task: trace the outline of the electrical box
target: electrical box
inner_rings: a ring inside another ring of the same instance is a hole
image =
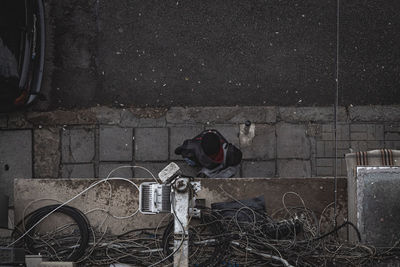
[[[171,186],[162,184],[155,183],[149,182],[151,183],[142,183],[139,188],[139,209],[141,213],[146,214],[169,213],[171,212],[171,202],[170,200]]]

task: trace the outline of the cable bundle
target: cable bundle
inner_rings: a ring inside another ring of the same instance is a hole
[[[350,224],[346,222],[325,234],[320,233],[320,224],[315,213],[304,207],[286,207],[270,215],[257,213],[257,221],[241,221],[235,216],[227,218],[207,208],[203,208],[201,219],[191,218],[189,230],[190,241],[189,246],[189,261],[192,266],[342,266],[375,266],[376,262],[396,258],[400,253],[397,244],[389,248],[377,248],[360,244],[353,244],[340,239],[338,232]],[[170,257],[166,259],[174,251],[173,238],[173,220],[166,224],[162,223],[172,215],[165,217],[160,223],[158,227],[152,228],[134,229],[119,235],[112,235],[107,232],[96,230],[89,225],[86,219],[80,211],[66,205],[56,211],[73,218],[74,223],[69,223],[50,232],[42,233],[32,230],[25,237],[26,248],[32,253],[40,252],[54,261],[66,260],[80,262],[84,266],[108,266],[113,263],[126,263],[135,266],[150,266],[158,262],[164,261],[160,266],[171,266]],[[55,209],[59,205],[52,205],[37,210],[27,216],[25,228],[28,228],[45,215]],[[280,236],[272,234],[271,229],[280,229],[275,228],[282,220],[288,222],[296,222],[301,224],[301,232],[295,224],[286,224],[285,234]]]
[[[89,243],[90,233],[90,225],[85,215],[80,210],[66,205],[62,206],[58,205],[50,205],[38,209],[28,215],[23,220],[27,222],[23,225],[23,229],[30,229],[24,238],[24,242],[29,253],[36,254],[48,255],[55,258],[60,261],[69,261],[78,262],[84,256]],[[78,241],[73,237],[70,239],[74,241],[75,245],[68,250],[64,250],[63,242],[57,239],[58,236],[52,234],[50,235],[52,240],[45,241],[47,235],[41,236],[35,231],[37,223],[49,214],[54,212],[55,213],[60,213],[66,215],[72,219],[75,223],[65,225],[57,230],[59,232],[69,231],[73,236],[79,236]],[[61,247],[63,251],[58,251]],[[55,249],[56,245],[59,249]]]
[[[354,266],[374,266],[380,261],[396,259],[400,253],[397,242],[392,246],[385,248],[377,248],[356,243],[350,243],[339,238],[346,225],[354,226],[348,221],[323,234],[320,230],[325,211],[332,205],[327,206],[319,217],[307,207],[299,195],[294,192],[286,192],[282,198],[283,208],[269,215],[247,206],[224,191],[226,195],[240,204],[230,217],[222,216],[223,212],[202,208],[200,219],[190,218],[189,237],[189,261],[192,266]],[[66,205],[81,195],[100,184],[116,180],[123,180],[137,189],[137,185],[128,179],[111,177],[96,182],[69,200],[59,205],[52,205],[41,208],[25,216],[23,221],[16,228],[16,240],[11,243],[0,240],[0,245],[25,247],[31,253],[40,253],[52,261],[71,261],[78,262],[83,266],[108,266],[113,263],[125,263],[135,266],[170,266],[174,254],[173,221],[165,223],[173,215],[168,215],[154,228],[134,229],[119,235],[113,235],[108,232],[107,218],[112,217],[121,220],[131,219],[136,214],[137,210],[126,216],[116,216],[110,213],[109,208],[96,208],[85,212],[85,214],[96,211],[105,213],[103,222],[96,228],[91,226],[82,212]],[[37,226],[53,213],[62,213],[72,218],[73,223],[67,223],[54,229],[46,229],[46,232],[37,231]],[[290,207],[284,202],[287,195],[296,195],[302,204],[298,207]],[[109,185],[110,191],[109,197],[112,198],[112,187]],[[32,204],[41,200],[36,200],[27,205],[26,209]],[[243,220],[244,213],[247,219]]]

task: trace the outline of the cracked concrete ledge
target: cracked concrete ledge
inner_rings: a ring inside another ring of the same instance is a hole
[[[258,106],[252,107],[246,106],[244,107],[190,107],[186,108],[178,107],[173,107],[166,113],[167,122],[172,124],[177,123],[193,122],[196,123],[244,123],[247,119],[255,123],[272,123],[276,122],[276,107],[264,107]]]
[[[211,203],[227,201],[231,201],[232,197],[236,199],[246,199],[256,196],[264,196],[267,210],[272,213],[283,208],[282,195],[289,191],[294,191],[302,197],[302,201],[312,210],[320,214],[332,214],[333,210],[325,208],[332,202],[332,195],[334,184],[332,178],[292,178],[280,179],[258,178],[201,179],[195,179],[201,182],[202,189],[197,197],[205,200],[205,205],[210,207]],[[27,213],[42,206],[50,204],[48,199],[66,200],[80,192],[98,179],[81,179],[76,177],[72,179],[15,179],[15,222],[20,220],[27,205],[34,199],[45,199],[42,201],[31,204]],[[137,208],[138,198],[138,191],[125,181],[113,181],[108,185],[99,185],[68,205],[86,211],[95,207],[112,210],[119,215],[130,214]],[[109,217],[109,230],[114,233],[121,233],[132,227],[156,227],[162,219],[164,214],[150,216],[139,213],[130,220],[119,220]],[[338,215],[342,218],[347,218],[347,186],[346,179],[340,178],[337,180],[338,198]],[[101,225],[104,220],[104,214],[100,212],[90,216],[91,225],[96,226]],[[285,203],[289,206],[297,206],[302,205],[297,198],[288,197]],[[137,184],[154,180],[141,178],[131,180]],[[113,194],[111,203],[107,203],[110,190],[109,186],[111,186]],[[329,217],[322,216],[321,221],[323,226]]]
[[[364,122],[387,121],[400,121],[400,105],[395,105],[393,106],[357,106],[349,107],[349,118],[351,121]]]
[[[72,125],[82,125],[97,124],[118,125],[124,127],[165,127],[166,125],[183,124],[189,125],[198,123],[213,124],[235,124],[244,123],[247,119],[254,123],[267,123],[272,124],[278,122],[332,122],[334,119],[334,112],[333,107],[277,107],[273,106],[217,107],[184,107],[158,108],[128,108],[118,109],[102,106],[87,109],[73,110],[58,110],[46,112],[20,112],[0,115],[0,128],[18,129],[23,128],[30,128],[43,126]],[[338,107],[338,122],[395,122],[400,121],[400,105],[394,106],[352,106],[348,108],[342,107]]]
[[[280,121],[291,122],[305,122],[309,121],[314,122],[328,122],[334,120],[334,107],[278,107],[278,118]],[[348,121],[348,118],[346,110],[344,107],[339,107],[337,111],[337,117],[338,121],[343,122]]]

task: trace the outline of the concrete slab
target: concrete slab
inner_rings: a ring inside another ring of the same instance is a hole
[[[315,162],[316,174],[318,176],[322,176],[329,177],[334,176],[334,169],[335,159],[333,158],[316,158]],[[340,157],[337,161],[337,175],[340,176],[345,176],[347,175],[346,164],[345,159]]]
[[[399,141],[400,139],[400,132],[386,132],[385,135],[385,140],[390,141]]]
[[[383,139],[378,141],[353,141],[349,142],[351,143],[350,148],[353,149],[351,150],[356,152],[359,151],[368,151],[370,150],[381,149],[385,147]]]
[[[334,131],[334,127],[333,123],[329,123],[331,124],[322,124],[322,127],[320,135],[316,138],[319,140],[323,140],[330,141],[335,140]],[[347,123],[338,123],[337,126],[336,136],[337,140],[350,140],[350,131],[349,124]]]
[[[310,159],[310,153],[311,149],[310,142],[309,138],[306,133],[306,125],[301,125],[281,123],[276,126],[277,144],[277,158],[285,158]]]
[[[93,164],[63,164],[61,168],[61,177],[64,178],[91,178],[95,177],[94,166]]]
[[[28,117],[30,113],[24,114],[26,113],[19,112],[15,112],[13,113],[8,113],[8,117],[7,126],[9,129],[21,129],[32,128],[33,125],[32,124],[29,120],[28,122],[27,115]],[[38,126],[40,125],[44,125],[42,124],[38,124]]]
[[[77,111],[73,110],[55,110],[51,112],[32,112],[26,113],[26,121],[31,124],[38,126],[40,125],[45,126],[53,126],[60,125],[58,126],[67,125],[86,125],[93,124],[97,122],[96,115],[92,110],[88,109],[82,109]]]
[[[121,112],[121,120],[120,125],[123,127],[166,127],[166,120],[165,115],[167,111],[165,108],[124,108]]]
[[[136,128],[135,131],[135,161],[166,161],[168,158],[168,128]]]
[[[400,149],[400,131],[393,131],[393,128],[391,132],[385,132],[385,142],[384,144],[385,148],[394,149]]]
[[[275,159],[276,155],[275,151],[276,147],[276,143],[275,126],[264,124],[256,124],[254,129],[254,133],[247,139],[245,143],[241,140],[244,140],[242,136],[240,136],[241,141],[240,146],[241,151],[242,149],[243,155],[243,159],[251,159],[268,160]]]
[[[139,127],[165,127],[166,125],[166,121],[165,117],[162,117],[158,118],[140,118],[139,121]]]
[[[292,159],[288,160],[284,159],[278,159],[277,164],[277,176],[286,178],[289,177],[293,178],[294,177],[310,177],[311,175],[311,162],[308,160],[302,160]]]
[[[100,139],[99,141],[100,161],[132,161],[133,155],[132,147],[133,139],[133,128],[122,128],[118,127],[100,126]]]
[[[350,127],[350,138],[352,141],[359,140],[384,140],[384,125],[382,124],[351,124]]]
[[[334,121],[334,111],[333,107],[278,107],[278,115],[279,119],[288,122],[330,122]],[[339,107],[338,112],[338,121],[347,121],[347,116],[346,109],[343,107]]]
[[[169,158],[172,160],[182,159],[181,155],[176,155],[174,152],[176,148],[182,144],[184,140],[193,138],[194,137],[203,131],[203,126],[199,125],[195,126],[188,126],[170,127],[170,137],[169,154]]]
[[[275,161],[243,161],[242,164],[242,177],[246,178],[265,177],[274,177],[275,175]]]
[[[156,178],[158,177],[158,173],[165,167],[168,165],[168,162],[136,162],[136,164],[134,165],[138,166],[143,167],[149,170]],[[143,169],[139,168],[135,168],[134,171],[134,177],[137,178],[152,178],[151,174],[147,171]]]
[[[116,125],[120,124],[122,120],[122,113],[124,112],[119,109],[115,109],[105,106],[102,106],[98,107],[94,107],[90,109],[95,115],[96,119],[99,124]]]
[[[335,157],[335,142],[333,141],[316,141],[316,157]],[[351,145],[350,146],[350,141],[337,141],[337,156],[340,157],[344,157],[345,153],[349,153]]]
[[[400,109],[396,106],[378,106],[354,106],[349,108],[349,116],[351,121],[370,122],[379,122],[383,121],[392,122],[396,122],[400,121]]]
[[[276,122],[276,107],[271,107],[255,106],[251,107],[245,106],[240,107],[189,107],[185,108],[179,107],[172,107],[168,112],[166,118],[168,123],[174,124],[187,123],[198,123],[213,124],[232,123],[234,124],[243,123],[248,120],[254,123],[272,123]]]
[[[384,126],[384,131],[387,132],[400,132],[400,124],[396,123],[385,123]]]
[[[129,109],[124,109],[121,111],[120,118],[120,123],[122,127],[138,127],[140,118]]]
[[[34,140],[34,153],[33,157],[34,163],[34,174],[35,178],[41,178],[58,177],[59,168],[61,155],[59,150],[60,146],[60,128],[49,127],[51,128],[34,129],[33,134],[34,132],[33,142]]]
[[[168,162],[136,162],[136,164],[135,165],[147,168],[149,170],[153,173],[154,176],[158,177],[158,173],[165,167],[170,163]],[[197,167],[193,167],[189,166],[186,162],[182,161],[174,161],[180,168],[183,175],[187,175],[189,176],[196,177],[201,168]],[[144,170],[139,168],[135,168],[134,171],[134,177],[137,178],[151,178],[151,176],[148,172]]]
[[[106,178],[112,170],[122,166],[129,166],[133,165],[129,162],[125,163],[108,163],[102,162],[100,163],[99,164],[99,172],[98,177],[101,178]],[[120,168],[120,169],[113,171],[110,177],[115,177],[132,178],[133,176],[133,168]]]
[[[385,141],[385,148],[390,149],[395,149],[400,150],[400,141]]]
[[[32,178],[32,134],[31,130],[14,130],[10,131],[0,131],[0,157],[0,192],[10,197],[10,203],[13,204],[13,184],[15,178]]]
[[[85,128],[70,128],[62,131],[61,139],[62,145],[61,147],[62,151],[62,163],[82,163],[93,162],[95,155],[95,129]]]

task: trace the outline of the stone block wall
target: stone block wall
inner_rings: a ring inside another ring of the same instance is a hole
[[[174,153],[174,149],[186,139],[191,138],[204,129],[214,128],[218,130],[231,142],[240,148],[244,154],[240,172],[236,177],[321,177],[334,175],[335,153],[334,124],[333,107],[203,107],[159,109],[113,109],[105,107],[96,107],[85,110],[17,113],[0,115],[0,146],[1,157],[0,176],[5,177],[16,176],[30,178],[106,177],[111,170],[119,166],[138,165],[148,168],[156,174],[171,161],[176,161],[188,175],[195,175],[197,170],[186,166],[184,161]],[[344,156],[347,152],[385,148],[400,149],[400,106],[374,106],[370,107],[340,107],[337,114],[337,176],[347,176]],[[121,169],[115,174],[126,177],[150,177],[143,169]],[[244,124],[247,119],[253,124],[247,130]],[[23,162],[25,166],[19,166],[18,162]]]

